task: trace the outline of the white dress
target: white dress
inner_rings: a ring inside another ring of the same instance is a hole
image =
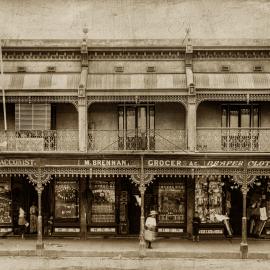
[[[146,220],[145,224],[145,228],[144,237],[146,241],[154,241],[156,238],[156,231],[155,233],[156,225],[156,219],[153,217],[148,217]]]

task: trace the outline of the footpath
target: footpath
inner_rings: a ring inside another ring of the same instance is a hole
[[[41,255],[36,252],[36,239],[21,239],[7,238],[5,239],[0,239],[0,256],[39,256],[52,258],[75,257],[132,258],[139,258],[139,240],[136,238],[92,238],[87,240],[73,239],[44,239],[44,248]],[[160,238],[152,244],[153,249],[146,249],[145,258],[192,258],[196,259],[200,258],[207,259],[240,259],[240,239],[226,240],[202,240],[198,243],[183,239],[172,239]],[[255,259],[270,260],[270,240],[260,240],[250,239],[248,242],[248,259]]]

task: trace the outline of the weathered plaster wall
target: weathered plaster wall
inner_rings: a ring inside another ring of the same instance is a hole
[[[93,39],[184,39],[186,30],[189,26],[192,38],[199,39],[241,39],[245,38],[262,39],[270,36],[270,22],[269,18],[270,4],[268,0],[206,0],[202,1],[192,0],[76,0],[34,0],[1,0],[0,19],[0,34],[2,38],[24,39],[74,39],[82,37],[82,28],[86,25],[89,30],[88,38]]]
[[[75,107],[71,104],[57,104],[56,109],[56,129],[73,129],[77,130],[78,128],[78,114]]]
[[[197,109],[197,127],[221,127],[221,108],[219,103],[209,102],[204,102],[200,104]]]
[[[184,107],[180,104],[174,103],[157,103],[155,109],[155,128],[158,129],[179,130],[185,129],[185,111]]]
[[[194,61],[193,64],[193,71],[196,73],[205,72],[214,73],[218,72],[222,72],[221,70],[222,66],[229,66],[230,70],[230,72],[236,72],[240,73],[245,72],[250,73],[254,71],[254,66],[262,66],[263,72],[270,72],[270,64],[269,60],[252,60],[242,59],[241,61],[235,60],[223,61],[225,60],[208,60]]]
[[[92,126],[93,129],[100,130],[112,130],[117,131],[118,129],[118,112],[117,105],[108,103],[109,104],[94,104],[90,106],[88,113],[88,118],[89,128]]]
[[[270,104],[268,103],[263,103],[261,106],[261,127],[268,127],[269,129],[270,125]]]

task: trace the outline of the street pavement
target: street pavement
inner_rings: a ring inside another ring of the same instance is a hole
[[[187,270],[191,269],[200,270],[240,270],[244,269],[253,270],[270,270],[270,264],[269,260],[249,260],[233,259],[235,260],[227,259],[195,259],[173,258],[162,259],[158,258],[146,258],[142,259],[134,258],[127,258],[115,257],[111,258],[97,257],[66,257],[58,258],[36,257],[28,257],[19,256],[15,257],[0,257],[0,269],[3,270]]]
[[[139,242],[138,238],[93,238],[85,240],[75,239],[45,239],[42,254],[37,254],[36,247],[36,239],[27,239],[23,240],[19,239],[10,238],[8,239],[0,239],[0,256],[34,256],[39,255],[52,258],[57,257],[108,257],[139,258]],[[226,239],[220,240],[203,240],[197,243],[184,239],[171,239],[161,238],[152,244],[153,249],[146,249],[145,258],[194,258],[217,259],[236,259],[240,258],[240,239],[235,239],[230,241]],[[270,240],[257,240],[248,240],[249,250],[248,259],[259,259],[270,260]]]
[[[246,260],[240,260],[240,239],[228,240],[203,240],[198,243],[183,239],[171,239],[161,238],[153,243],[153,250],[146,249],[146,253],[144,257],[139,257],[139,242],[138,238],[92,238],[87,240],[73,239],[45,239],[42,254],[36,254],[36,239],[27,239],[23,240],[14,238],[0,239],[0,270],[123,270],[181,270],[198,269],[202,270],[221,269],[235,270],[243,269],[256,270],[270,270],[270,240],[249,240],[249,258]]]

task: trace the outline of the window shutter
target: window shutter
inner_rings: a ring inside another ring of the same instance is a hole
[[[15,129],[18,130],[48,130],[52,127],[50,126],[51,120],[51,105],[49,104],[16,104],[15,107]]]

